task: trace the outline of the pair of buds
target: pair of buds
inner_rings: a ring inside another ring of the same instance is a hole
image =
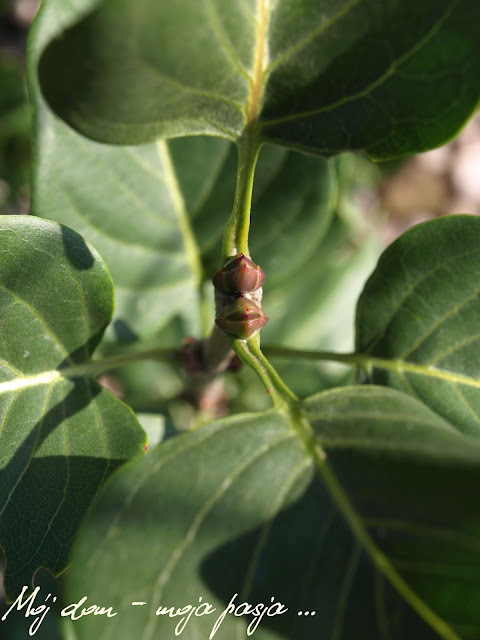
[[[219,270],[214,274],[212,281],[217,291],[235,297],[233,301],[222,308],[215,321],[218,326],[227,334],[242,339],[247,339],[260,329],[268,322],[268,318],[264,313],[261,307],[244,295],[257,291],[264,283],[265,275],[262,269],[241,253],[232,258]]]

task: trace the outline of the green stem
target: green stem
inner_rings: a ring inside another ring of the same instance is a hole
[[[200,285],[199,290],[199,299],[200,321],[202,336],[206,340],[210,334],[213,317],[212,319],[211,299],[207,293],[206,286]]]
[[[250,366],[257,374],[265,386],[272,400],[274,407],[279,408],[293,408],[298,403],[298,399],[295,395],[285,384],[260,349],[260,341],[259,332],[247,340],[232,339],[232,347],[244,364]]]
[[[229,257],[241,253],[250,258],[248,243],[248,238],[250,223],[250,213],[255,169],[260,146],[252,128],[248,127],[245,137],[238,144],[238,164],[235,197],[231,216],[226,226],[223,243],[223,259],[224,263]]]
[[[458,636],[447,623],[438,616],[411,588],[405,580],[401,577],[385,554],[381,551],[372,538],[330,466],[325,452],[320,445],[309,423],[302,415],[298,406],[290,406],[290,413],[292,418],[292,424],[308,454],[313,460],[316,468],[327,488],[334,502],[348,524],[355,537],[369,555],[377,569],[389,580],[392,585],[421,617],[445,640],[460,640]],[[340,362],[347,364],[365,364],[372,359],[360,354],[340,354],[329,352],[320,352],[306,351],[277,347],[268,347],[264,350],[271,355],[308,358],[318,360],[328,360]],[[284,399],[284,388],[278,389]],[[263,359],[269,364],[262,353]]]

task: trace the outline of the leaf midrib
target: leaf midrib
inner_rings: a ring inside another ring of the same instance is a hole
[[[262,349],[267,356],[318,361],[330,361],[363,368],[369,374],[373,368],[391,371],[398,374],[405,372],[430,378],[443,380],[452,384],[460,384],[480,389],[480,379],[464,374],[454,372],[425,364],[411,362],[400,359],[375,357],[365,353],[340,353],[321,351],[314,351],[295,349],[286,347],[266,346]]]
[[[452,384],[460,384],[476,388],[480,388],[480,380],[464,374],[457,373],[442,369],[429,365],[414,363],[399,359],[386,359],[358,354],[355,359],[357,363],[367,369],[375,368],[401,373],[405,372],[431,378],[443,380]]]
[[[167,141],[161,140],[157,142],[157,149],[161,160],[164,173],[164,180],[169,192],[174,210],[176,214],[185,249],[191,269],[193,274],[195,286],[199,288],[202,282],[203,270],[200,251],[199,247],[195,238],[184,200],[181,192],[168,145]]]
[[[248,100],[247,113],[247,127],[251,127],[255,125],[261,108],[261,104],[265,87],[265,75],[267,52],[266,46],[267,42],[269,23],[269,12],[267,9],[267,4],[269,0],[257,0],[256,31],[256,39],[253,71],[252,76],[253,80]]]

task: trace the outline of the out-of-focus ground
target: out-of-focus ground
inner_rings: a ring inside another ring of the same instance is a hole
[[[381,181],[375,193],[376,204],[386,216],[385,244],[389,244],[393,239],[412,225],[443,215],[464,213],[480,215],[480,116],[476,115],[467,125],[457,138],[448,144],[434,150],[414,156],[403,163],[390,175]]]

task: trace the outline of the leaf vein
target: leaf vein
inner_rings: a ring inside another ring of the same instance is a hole
[[[335,613],[334,624],[331,636],[331,640],[340,640],[341,638],[348,601],[351,594],[355,575],[357,571],[362,549],[359,544],[356,544],[353,549],[348,560],[343,579],[339,595],[337,608]]]
[[[404,360],[430,337],[435,331],[437,329],[449,319],[455,315],[470,302],[478,297],[479,291],[478,289],[461,301],[444,314],[438,318],[436,322],[431,326],[427,332],[418,337],[417,341],[399,356],[400,359]],[[444,354],[440,354],[436,359],[425,364],[434,365]],[[457,344],[454,348],[454,351],[457,347]],[[480,336],[480,332],[477,336]],[[444,352],[448,353],[449,351]]]
[[[461,259],[479,252],[478,248],[470,249],[462,253],[457,254],[446,260],[437,264],[428,271],[424,273],[406,289],[402,296],[395,305],[388,319],[385,323],[384,330],[376,338],[368,348],[367,353],[371,353],[377,344],[382,340],[400,308],[415,292],[419,285],[426,281],[426,280],[448,264],[456,262]]]
[[[304,112],[262,121],[262,126],[271,126],[294,120],[297,120],[332,111],[344,105],[352,102],[358,99],[367,97],[373,91],[394,75],[398,67],[406,61],[428,43],[437,33],[453,9],[453,4],[445,12],[433,25],[419,41],[396,60],[391,62],[390,66],[384,73],[362,90],[338,100],[334,103]]]
[[[213,0],[204,0],[208,12],[210,17],[213,29],[218,38],[220,44],[225,52],[227,57],[233,66],[249,83],[253,83],[253,78],[243,65],[238,55],[233,46],[231,41],[222,24]]]
[[[186,550],[193,542],[203,522],[207,515],[215,505],[228,491],[231,487],[234,481],[238,478],[253,464],[276,447],[296,437],[295,433],[291,432],[287,432],[273,442],[269,442],[259,448],[249,457],[245,460],[223,479],[218,488],[206,501],[197,512],[183,538],[172,552],[166,565],[153,586],[152,591],[152,600],[156,602],[160,602],[162,597],[163,588],[170,578],[175,568],[180,561]],[[153,636],[158,617],[149,620],[142,635],[142,640],[150,640]]]
[[[271,72],[286,60],[300,51],[316,38],[326,31],[341,19],[350,13],[362,0],[351,0],[335,14],[328,18],[317,27],[303,37],[281,54],[271,61],[266,70],[267,74]]]
[[[480,552],[480,538],[469,534],[461,534],[456,530],[445,529],[433,524],[423,524],[401,520],[390,519],[381,517],[367,517],[363,519],[365,524],[368,528],[383,528],[401,531],[414,536],[420,537],[422,536],[440,539],[468,551]]]
[[[201,260],[201,253],[195,238],[191,225],[189,217],[171,158],[170,152],[166,141],[159,141],[157,144],[157,150],[165,171],[165,182],[169,190],[171,201],[178,220],[178,224],[182,235],[185,249],[192,272],[196,281],[196,286],[200,287],[202,280],[203,272],[203,268]]]
[[[69,354],[60,340],[50,328],[46,322],[36,309],[28,302],[19,297],[16,293],[10,290],[6,287],[0,283],[0,290],[11,296],[20,304],[25,306],[31,311],[33,315],[39,322],[46,332],[50,337],[58,348],[61,354],[70,362]]]
[[[207,90],[197,88],[185,85],[181,81],[174,78],[162,71],[150,61],[144,57],[138,56],[137,61],[138,63],[151,71],[165,82],[173,86],[180,91],[222,103],[235,109],[241,113],[245,117],[246,113],[244,105],[219,94],[214,93]]]

